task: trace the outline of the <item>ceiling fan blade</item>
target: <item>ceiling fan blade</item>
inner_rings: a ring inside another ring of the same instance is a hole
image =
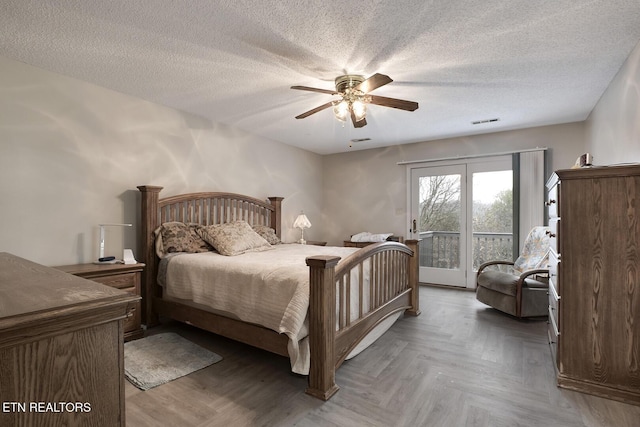
[[[367,118],[363,118],[359,121],[356,121],[356,117],[354,112],[352,110],[351,113],[351,118],[353,125],[355,128],[359,128],[363,127],[367,124],[366,119]]]
[[[336,95],[339,93],[334,90],[330,90],[317,88],[302,86],[292,86],[291,89],[302,90],[316,92],[328,94],[332,95]]]
[[[413,111],[418,109],[418,102],[409,101],[393,98],[384,97],[372,95],[368,95],[370,96],[370,103],[373,104],[388,107],[409,111]]]
[[[307,117],[318,112],[330,107],[332,107],[333,103],[331,101],[320,106],[301,114],[295,117],[297,119],[302,119]]]
[[[376,89],[393,81],[389,76],[382,74],[376,73],[355,87],[355,89],[359,90],[366,94]]]

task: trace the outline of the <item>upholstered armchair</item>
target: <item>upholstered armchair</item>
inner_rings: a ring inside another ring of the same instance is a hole
[[[548,227],[538,226],[531,230],[525,241],[520,255],[515,262],[507,261],[492,261],[484,263],[479,267],[476,278],[476,299],[498,310],[519,318],[544,316],[548,315],[548,266],[549,242]]]

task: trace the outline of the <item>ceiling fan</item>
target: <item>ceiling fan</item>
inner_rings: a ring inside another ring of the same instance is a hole
[[[333,107],[335,117],[339,120],[345,122],[349,116],[355,128],[366,126],[366,104],[372,104],[409,111],[415,111],[418,107],[418,103],[404,100],[373,95],[368,94],[372,91],[393,81],[389,76],[377,73],[366,79],[360,75],[343,75],[335,78],[335,90],[331,90],[301,86],[292,86],[291,89],[310,91],[341,96],[338,100],[331,101],[297,116],[296,119],[302,119],[325,109]]]

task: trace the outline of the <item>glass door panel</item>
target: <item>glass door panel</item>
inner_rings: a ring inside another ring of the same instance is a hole
[[[419,281],[423,282],[443,284],[458,286],[464,286],[465,244],[465,237],[463,232],[465,225],[465,170],[464,165],[453,165],[455,166],[420,168],[412,170],[412,187],[414,194],[412,198],[415,202],[412,210],[414,217],[412,227],[412,238],[420,239]]]
[[[468,231],[470,229],[469,244],[466,249],[469,262],[467,276],[467,287],[474,288],[477,269],[484,262],[496,260],[513,261],[513,220],[514,216],[513,193],[513,179],[512,162],[510,157],[497,157],[491,160],[484,160],[467,164],[467,173],[469,177],[469,194]]]
[[[496,171],[472,173],[472,193],[473,197],[472,210],[472,251],[473,268],[475,272],[482,263],[494,260],[513,260],[513,181],[511,169],[510,170]]]

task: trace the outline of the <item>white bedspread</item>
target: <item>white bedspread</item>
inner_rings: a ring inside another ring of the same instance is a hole
[[[179,255],[171,258],[166,271],[165,292],[167,296],[190,301],[233,314],[243,321],[254,323],[287,335],[289,339],[288,349],[293,372],[306,375],[309,369],[308,340],[304,339],[308,333],[306,319],[309,303],[309,268],[304,261],[307,257],[315,255],[335,255],[343,258],[358,250],[357,248],[327,247],[293,244],[281,244],[268,251],[251,253],[230,257],[211,252]]]

